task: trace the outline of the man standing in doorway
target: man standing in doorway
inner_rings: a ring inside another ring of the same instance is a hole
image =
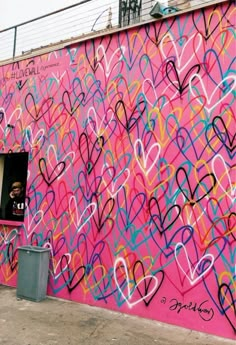
[[[23,186],[21,182],[15,181],[17,182],[13,182],[11,186],[11,190],[9,196],[10,198],[6,206],[6,211],[5,218],[8,220],[23,221],[24,219],[25,201],[24,190]]]

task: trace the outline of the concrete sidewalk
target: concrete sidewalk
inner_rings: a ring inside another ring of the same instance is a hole
[[[16,297],[16,289],[3,286],[0,286],[0,345],[81,345],[150,345],[154,344],[159,345],[212,345],[235,344],[235,342],[229,340],[208,335],[157,322],[106,310],[76,303],[48,297],[45,300],[38,303],[25,300],[18,300]]]

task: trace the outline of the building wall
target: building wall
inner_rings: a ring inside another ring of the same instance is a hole
[[[235,339],[235,221],[235,119],[234,114],[235,78],[234,63],[235,49],[234,30],[235,20],[233,4],[229,2],[201,10],[76,44],[54,52],[0,67],[0,103],[1,109],[0,130],[1,134],[0,147],[1,152],[29,152],[27,190],[28,204],[23,226],[1,225],[0,250],[0,283],[16,287],[17,277],[17,248],[21,245],[36,245],[50,248],[51,255],[48,294],[66,299],[132,314],[213,334]]]

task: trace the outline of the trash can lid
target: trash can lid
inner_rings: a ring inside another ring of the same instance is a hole
[[[18,247],[18,250],[23,250],[33,252],[45,252],[50,251],[50,248],[38,247],[40,246],[25,245],[27,246],[24,246]]]

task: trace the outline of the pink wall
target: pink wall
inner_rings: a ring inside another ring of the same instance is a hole
[[[234,109],[235,81],[234,66],[235,49],[234,30],[235,19],[233,4],[225,3],[220,5],[85,42],[54,52],[1,67],[0,72],[0,130],[1,134],[0,147],[1,152],[26,150],[29,154],[27,193],[29,201],[25,223],[19,228],[19,237],[15,226],[1,225],[0,240],[0,283],[16,286],[17,268],[17,248],[21,245],[32,244],[51,248],[50,277],[48,291],[50,295],[150,318],[213,334],[235,339],[235,237],[236,214],[235,209],[235,120]]]

